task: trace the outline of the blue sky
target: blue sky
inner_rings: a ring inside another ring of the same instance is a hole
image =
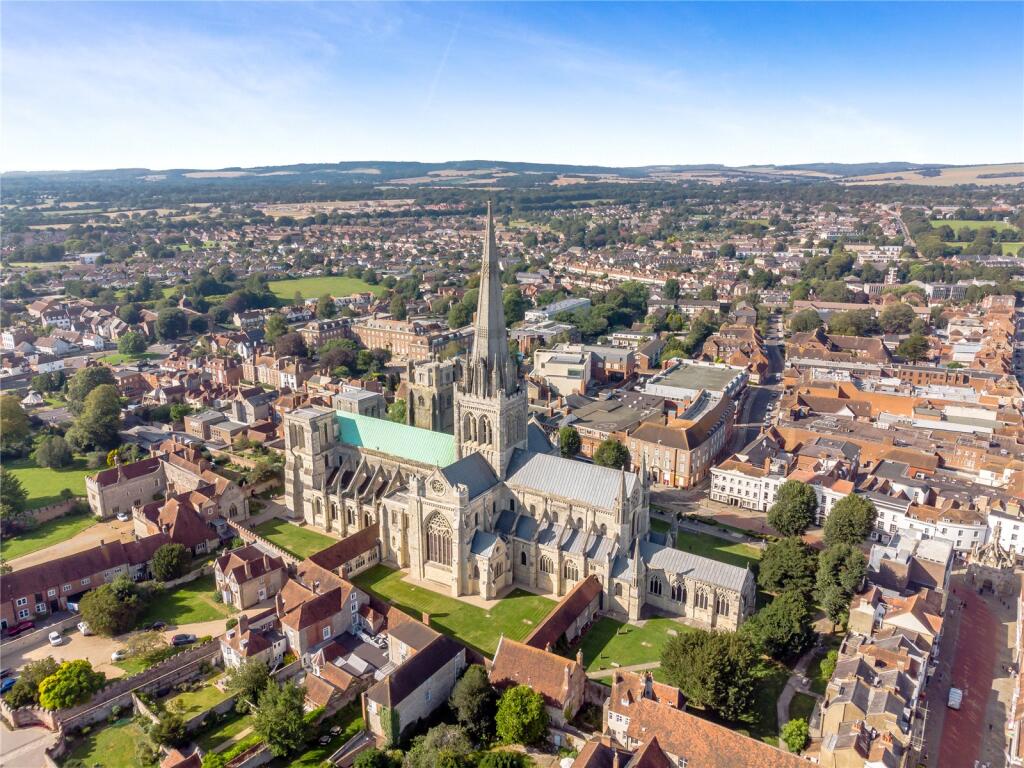
[[[470,4],[218,3],[3,3],[0,165],[4,170],[197,167],[206,168],[349,160],[421,160],[492,159],[591,164],[854,162],[896,160],[966,164],[1024,160],[1024,3],[892,3]]]

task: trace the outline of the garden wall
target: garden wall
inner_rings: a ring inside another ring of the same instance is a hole
[[[236,702],[236,696],[230,696],[229,698],[198,714],[185,722],[185,729],[187,733],[192,733],[200,729],[208,718],[212,716],[218,716],[233,710]]]
[[[166,589],[171,589],[178,586],[194,581],[203,576],[208,575],[213,573],[214,567],[212,563],[207,563],[202,566],[176,579],[161,583],[161,586]]]
[[[20,653],[48,644],[48,636],[50,632],[57,631],[62,633],[67,629],[75,627],[81,620],[80,613],[74,613],[63,619],[29,633],[23,634],[13,639],[4,640],[0,648],[4,654]]]
[[[43,507],[25,511],[33,518],[39,524],[65,516],[74,509],[79,502],[84,502],[86,497],[76,497]],[[87,508],[84,514],[89,514]]]
[[[226,768],[257,768],[272,761],[274,756],[267,744],[259,743],[234,758],[227,763]]]

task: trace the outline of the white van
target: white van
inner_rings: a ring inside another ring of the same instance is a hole
[[[948,694],[947,706],[952,709],[957,710],[961,708],[963,697],[963,693],[961,689],[953,687],[951,687]]]

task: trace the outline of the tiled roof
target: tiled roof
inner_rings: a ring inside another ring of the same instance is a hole
[[[366,695],[374,702],[390,707],[395,707],[458,655],[465,652],[464,647],[445,635],[439,635],[420,651],[409,658],[383,680],[369,689]]]
[[[553,647],[569,627],[602,592],[602,586],[597,576],[591,575],[576,584],[540,624],[527,637],[524,642],[533,647],[543,649],[548,645]]]
[[[336,571],[349,561],[373,549],[377,544],[379,537],[379,530],[378,525],[374,523],[312,555],[308,559],[314,563],[330,571]]]
[[[508,474],[507,485],[536,491],[544,495],[569,499],[600,509],[611,510],[617,507],[622,476],[619,470],[557,456],[516,450]],[[624,475],[627,494],[632,494],[637,485],[637,474],[627,471]]]
[[[135,479],[159,471],[161,466],[161,457],[152,457],[139,461],[125,464],[102,471],[93,476],[93,480],[101,487],[115,485],[121,478],[128,479]]]
[[[508,685],[527,685],[544,697],[548,705],[563,708],[569,693],[568,686],[569,679],[574,668],[579,666],[576,661],[501,636],[489,674],[489,681],[498,688]]]

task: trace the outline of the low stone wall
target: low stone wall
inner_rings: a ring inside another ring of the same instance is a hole
[[[273,754],[268,746],[260,742],[234,758],[227,763],[225,768],[257,768],[270,762],[273,760]]]
[[[176,579],[161,583],[161,586],[166,589],[170,589],[196,580],[202,576],[212,574],[214,570],[213,563],[207,563],[202,566]]]
[[[78,612],[63,619],[29,633],[23,634],[13,639],[4,640],[0,646],[0,650],[3,654],[22,653],[27,650],[34,649],[48,644],[48,636],[50,632],[57,631],[62,633],[66,630],[75,627],[81,620],[81,616]]]
[[[218,716],[234,709],[236,700],[236,696],[233,695],[205,711],[198,714],[185,722],[185,729],[187,733],[192,733],[200,730],[211,716]]]
[[[298,659],[284,666],[272,675],[277,682],[282,683],[294,677],[303,671],[303,666],[301,660]]]
[[[232,520],[226,520],[228,526],[233,529],[242,540],[247,544],[258,543],[281,558],[287,563],[291,565],[297,565],[301,559],[287,552],[275,544],[257,534],[253,531]]]
[[[601,708],[611,693],[611,687],[594,680],[587,679],[584,688],[584,695],[583,700],[585,704],[593,705]]]
[[[65,516],[76,508],[79,502],[86,502],[85,497],[75,497],[57,503],[27,511],[28,514],[39,524]],[[83,509],[83,515],[90,515],[87,504]]]
[[[154,722],[158,722],[159,716],[157,712],[147,704],[132,691],[131,696],[132,704],[136,712]]]

